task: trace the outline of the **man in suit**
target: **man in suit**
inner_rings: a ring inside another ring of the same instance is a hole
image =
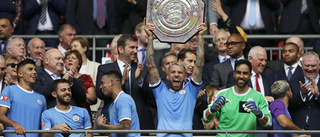
[[[120,22],[118,9],[119,5],[119,0],[77,0],[68,0],[67,5],[67,9],[65,17],[66,23],[70,24],[75,27],[77,34],[82,35],[114,35],[119,34]],[[106,47],[108,43],[111,43],[111,40],[99,39],[96,42],[96,47]],[[96,54],[96,61],[101,62],[102,55],[102,51],[98,51]]]
[[[26,48],[24,40],[21,38],[14,38],[10,40],[7,44],[7,51],[9,54],[13,54],[14,55],[18,58],[19,62],[26,58]]]
[[[318,0],[280,0],[283,4],[283,11],[281,15],[280,23],[278,29],[278,33],[287,34],[316,34],[320,33],[319,16],[318,8],[320,7],[320,1]]]
[[[291,81],[291,80],[302,76],[303,74],[302,69],[299,64],[300,60],[300,53],[298,45],[293,43],[288,43],[284,45],[281,55],[282,55],[283,62],[282,68],[270,75],[270,84],[272,84],[276,81],[281,80]]]
[[[226,43],[228,38],[230,35],[231,34],[223,29],[221,29],[217,31],[214,36],[213,41],[215,43],[215,47],[218,51],[217,59],[209,62],[204,65],[203,74],[203,84],[201,85],[201,89],[204,89],[208,84],[211,77],[212,71],[213,66],[216,64],[224,62],[230,58],[230,57],[227,53],[227,48],[225,44]]]
[[[1,87],[0,92],[1,95],[1,92],[5,86],[5,79],[4,81],[5,75],[5,70],[6,68],[5,59],[1,54],[0,57],[0,89]]]
[[[136,26],[135,31],[135,36],[137,37],[138,41],[138,49],[137,54],[138,62],[144,64],[142,65],[146,65],[146,52],[148,41],[148,37],[145,31],[144,30],[144,22],[141,22]]]
[[[271,92],[270,87],[269,80],[266,76],[262,75],[262,73],[264,70],[267,63],[267,54],[265,49],[260,46],[254,46],[249,52],[249,57],[248,55],[249,61],[252,65],[252,75],[248,84],[249,86],[250,87],[261,93],[266,99],[268,102],[272,102],[274,100],[272,96],[271,97]],[[228,80],[227,87],[230,87],[235,85],[234,76],[233,78],[233,73],[231,72],[228,77]]]
[[[66,9],[66,0],[26,0],[25,2],[24,0],[23,14],[25,18],[30,22],[26,31],[26,34],[31,35],[56,35],[58,32],[58,30],[63,21],[62,22],[61,16],[65,15]],[[46,39],[48,40],[44,40],[48,48],[49,47],[55,47],[58,45],[58,41],[55,39]]]
[[[275,22],[272,15],[272,12],[278,10],[280,7],[280,0],[258,0],[260,1],[254,0],[236,0],[238,1],[230,0],[225,0],[223,1],[226,6],[230,7],[230,14],[229,16],[234,24],[237,26],[241,26],[246,33],[249,34],[274,34],[275,32]],[[256,40],[250,40],[247,42],[253,45],[272,46],[273,42],[269,40],[263,40],[260,39]]]
[[[44,41],[39,38],[34,38],[29,41],[27,49],[29,54],[30,54],[30,59],[34,60],[35,61],[37,66],[42,66],[43,61],[45,52],[45,45]]]
[[[209,26],[209,29],[208,30],[210,35],[215,35],[218,31],[219,30],[218,27],[218,16],[216,12],[212,10],[212,6],[211,8],[212,2],[215,0],[205,0],[206,5],[205,9],[209,9],[207,10],[205,10],[205,15],[207,20],[207,24],[205,25]]]
[[[80,80],[75,78],[74,77],[74,70],[72,69],[68,70],[63,76],[64,64],[63,60],[64,58],[62,54],[58,49],[54,48],[53,48],[49,50],[45,53],[44,60],[44,68],[37,67],[37,77],[36,82],[33,86],[33,90],[45,96],[46,98],[47,104],[47,108],[51,108],[55,106],[56,106],[56,101],[54,97],[51,94],[52,89],[51,86],[54,80],[63,78],[64,79],[68,80],[71,86],[71,91],[73,95],[71,102],[72,105],[80,107],[84,107],[86,99],[86,94],[82,87],[81,88]]]
[[[213,67],[212,74],[210,80],[210,84],[218,86],[220,89],[225,88],[226,88],[228,78],[228,74],[234,70],[234,65],[236,61],[240,60],[245,59],[243,53],[244,48],[245,50],[245,42],[243,38],[240,34],[232,34],[227,40],[227,41],[225,44],[227,48],[227,53],[230,57],[231,58],[224,62],[223,63],[217,64]]]
[[[140,63],[138,64],[134,62],[137,56],[137,49],[138,45],[137,38],[130,34],[123,34],[119,39],[117,43],[118,53],[118,58],[115,62],[107,64],[101,65],[99,66],[98,71],[96,83],[96,87],[99,87],[100,87],[101,83],[101,79],[104,73],[113,70],[119,71],[124,76],[125,66],[127,63],[130,68],[128,74],[129,74],[127,82],[124,85],[124,92],[132,96],[136,104],[141,129],[155,129],[153,118],[151,112],[151,105],[155,105],[154,98],[150,88],[148,86],[149,84],[147,78],[147,70],[143,69],[143,65]],[[108,109],[113,100],[109,97],[104,96],[100,89],[96,88],[96,92],[97,97],[104,101],[104,107],[101,112],[104,116],[109,117]],[[139,72],[140,75],[135,75],[135,72]]]
[[[65,24],[61,26],[58,33],[59,37],[59,45],[57,45],[57,49],[59,49],[62,54],[65,55],[65,53],[71,49],[71,40],[76,37],[76,31],[74,27],[69,24]]]
[[[0,18],[0,54],[2,55],[6,53],[7,53],[6,46],[8,41],[12,39],[13,31],[14,33],[14,28],[12,23],[9,19],[5,18]]]
[[[319,57],[316,53],[311,51],[304,54],[303,56],[302,65],[303,75],[296,79],[290,81],[290,85],[292,90],[293,96],[291,103],[289,106],[290,113],[293,121],[299,128],[303,128],[313,130],[320,130],[320,118],[319,120],[320,111],[319,102],[320,104],[319,95],[319,72],[320,66],[319,61]],[[318,135],[311,135],[314,136],[320,136]]]

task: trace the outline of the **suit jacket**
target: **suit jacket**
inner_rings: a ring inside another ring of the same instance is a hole
[[[293,121],[298,127],[303,128],[305,128],[304,127],[306,123],[306,118],[307,114],[309,118],[308,122],[310,131],[311,130],[319,130],[320,128],[320,121],[319,117],[320,113],[320,102],[319,98],[316,99],[314,98],[310,101],[306,99],[305,103],[301,98],[300,91],[301,88],[299,82],[300,81],[303,83],[305,83],[304,75],[299,77],[289,82],[293,95],[293,97],[290,103],[289,108],[291,116]],[[320,87],[320,83],[318,80],[318,87]],[[313,135],[312,133],[312,136],[320,136],[320,135]]]
[[[26,19],[29,20],[29,23],[26,34],[32,34],[32,35],[36,34],[37,29],[40,17],[41,9],[40,3],[39,5],[37,1],[37,0],[25,0],[24,3],[23,14]],[[63,24],[61,17],[62,16],[65,14],[66,10],[66,0],[49,0],[48,3],[48,13],[50,17],[53,27],[53,32],[54,30],[57,34],[61,24]]]
[[[136,0],[137,4],[135,5],[131,3],[126,0],[116,0],[119,1],[119,15],[121,19],[121,25],[120,30],[121,28],[121,34],[133,34],[135,33],[134,30],[137,24],[138,25],[141,21],[142,23],[145,16],[146,18],[147,0]]]
[[[269,82],[270,81],[266,76],[262,75],[261,74],[262,78],[264,89],[265,94],[263,95],[268,96],[272,96],[271,93],[271,86]],[[233,74],[233,72],[230,72],[228,76],[227,88],[228,88],[235,85],[235,80]],[[248,83],[248,86],[252,88],[253,88],[252,85],[252,84],[251,77]]]
[[[269,78],[271,86],[275,81],[282,80],[284,80],[289,81],[286,75],[285,69],[283,69],[285,68],[281,69],[275,72],[271,75],[270,76]],[[299,77],[303,76],[303,72],[301,67],[298,65],[295,71],[292,75],[290,81]]]
[[[54,80],[51,77],[43,68],[37,67],[37,78],[35,83],[33,86],[33,90],[45,96],[47,103],[47,107],[48,109],[56,106],[56,100],[51,94],[51,93],[53,90],[51,87],[52,84]],[[86,93],[81,86],[80,81],[79,79],[74,78],[74,82],[72,86],[71,85],[72,99],[70,104],[74,106],[83,107],[85,106],[86,98]],[[60,76],[63,77],[63,75]]]
[[[277,60],[274,60],[268,61],[266,66],[263,72],[261,73],[265,76],[269,76],[275,72],[283,68],[284,68],[284,61],[281,59]]]
[[[151,106],[154,107],[155,105],[155,101],[154,96],[152,92],[152,90],[149,86],[147,75],[147,69],[144,68],[143,75],[144,81],[143,86],[141,89],[138,85],[134,79],[137,66],[137,64],[132,62],[131,67],[131,76],[130,74],[131,80],[131,93],[128,91],[124,91],[127,93],[132,96],[135,102],[139,119],[141,129],[155,129],[155,124],[154,126],[153,118],[151,112]],[[101,79],[104,73],[105,73],[112,70],[118,71],[121,75],[121,73],[120,69],[116,60],[115,62],[107,64],[101,65],[98,68],[97,81],[96,79],[97,83],[96,87],[100,87],[101,83]],[[109,118],[109,114],[108,109],[113,100],[111,97],[108,97],[103,94],[100,88],[96,88],[96,93],[97,97],[104,101],[104,107],[102,110],[102,114]]]
[[[302,3],[301,0],[281,0],[281,1],[283,4],[283,13],[282,11],[280,23],[278,28],[278,32],[281,33],[291,33],[295,32],[298,28],[300,23],[301,15],[300,17],[301,11],[301,7]],[[318,0],[307,0],[307,2],[309,21],[310,21],[313,28],[317,33],[320,33],[319,18],[318,6],[319,8],[320,6],[320,1]]]
[[[93,81],[94,85],[96,85],[96,79],[98,68],[100,64],[100,63],[95,62],[93,61],[89,61],[91,60],[87,59],[86,69],[86,73],[84,74],[87,74],[91,76]]]
[[[86,35],[90,34],[94,34],[94,27],[96,22],[93,19],[93,1],[91,0],[68,0],[66,13],[65,18],[66,19],[66,23],[70,24],[76,28],[77,34],[82,34],[82,35],[86,34]],[[118,0],[106,0],[107,18],[105,23],[105,27],[107,31],[107,34],[118,34],[119,23],[118,14],[118,5],[117,7]]]
[[[220,89],[225,88],[226,88],[227,80],[228,80],[228,76],[229,72],[233,71],[230,60],[229,58],[228,60],[222,63],[214,65],[212,72],[212,74],[210,80],[210,84],[218,86]]]
[[[280,7],[280,0],[260,0],[259,3],[260,7],[260,11],[263,22],[264,23],[266,32],[269,34],[275,33],[275,31],[274,27],[276,26],[274,20],[273,21],[272,11],[275,11],[279,9]],[[238,26],[240,26],[241,23],[245,15],[247,4],[247,0],[225,0],[223,1],[226,6],[230,7],[231,11],[229,16],[234,24]]]
[[[220,63],[219,59],[218,59],[211,61],[205,64],[203,68],[203,73],[202,78],[203,82],[201,86],[201,89],[205,89],[208,84],[209,86],[209,81],[212,76],[212,72],[214,65],[218,64],[219,63]]]

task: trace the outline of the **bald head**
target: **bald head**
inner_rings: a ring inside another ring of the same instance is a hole
[[[44,68],[45,68],[55,74],[62,74],[63,72],[64,64],[63,60],[64,56],[63,55],[58,49],[54,48],[53,48],[49,50],[48,50],[45,55],[44,60]]]

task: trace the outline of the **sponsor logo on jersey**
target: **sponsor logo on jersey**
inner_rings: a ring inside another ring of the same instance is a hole
[[[42,125],[43,128],[45,126],[45,122],[42,122],[41,126]]]
[[[72,118],[74,122],[78,122],[80,118],[79,117],[79,116],[75,114]]]
[[[41,105],[42,105],[42,101],[39,99],[37,99],[38,104]]]
[[[183,95],[187,92],[185,90],[181,90],[180,89],[179,94]]]
[[[0,100],[8,101],[8,96],[2,96],[1,95]]]

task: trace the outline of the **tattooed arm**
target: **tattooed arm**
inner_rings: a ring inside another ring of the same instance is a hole
[[[104,117],[103,113],[97,120],[99,128],[101,129],[114,130],[130,130],[131,120],[126,119],[121,121],[120,120],[120,125],[117,125],[105,124],[107,120],[106,117]]]
[[[151,31],[153,31],[155,29],[153,24],[146,24],[144,28],[148,36],[148,40],[147,53],[147,59],[146,61],[150,78],[150,83],[153,84],[154,84],[159,81],[160,77],[158,70],[155,64],[154,58],[154,54],[153,39],[153,35]]]
[[[205,32],[207,29],[207,27],[205,23],[201,23],[199,26],[198,31],[199,29],[198,38],[198,43],[199,41],[198,46],[199,44],[197,51],[196,57],[196,61],[193,73],[192,72],[192,77],[194,81],[200,83],[202,80],[202,73],[205,59],[204,52],[204,38],[203,36]]]

